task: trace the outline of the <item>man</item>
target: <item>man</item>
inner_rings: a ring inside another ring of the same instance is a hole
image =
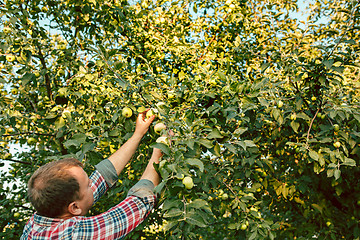
[[[120,239],[124,237],[143,221],[154,207],[155,203],[155,196],[152,189],[159,184],[160,178],[154,168],[152,163],[158,163],[162,154],[159,149],[154,149],[147,166],[139,182],[130,189],[126,198],[116,206],[97,216],[85,217],[85,215],[93,204],[111,187],[117,182],[118,176],[133,156],[142,138],[146,133],[155,116],[145,119],[145,112],[138,116],[133,136],[118,150],[108,158],[96,165],[96,169],[89,178],[82,167],[82,163],[75,159],[65,159],[49,163],[41,167],[33,174],[28,183],[28,192],[29,198],[37,212],[31,217],[24,229],[21,239]]]

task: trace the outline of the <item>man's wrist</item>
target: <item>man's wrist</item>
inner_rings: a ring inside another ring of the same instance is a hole
[[[141,141],[140,140],[142,139],[145,134],[143,134],[137,131],[135,131],[132,136],[133,139]]]

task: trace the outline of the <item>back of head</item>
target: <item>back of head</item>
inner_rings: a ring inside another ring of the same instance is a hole
[[[51,162],[37,169],[28,182],[28,196],[30,201],[39,215],[54,218],[58,217],[63,214],[69,204],[78,198],[79,190],[79,182],[72,176],[68,170],[73,167],[82,167],[82,163],[73,157],[60,160]]]

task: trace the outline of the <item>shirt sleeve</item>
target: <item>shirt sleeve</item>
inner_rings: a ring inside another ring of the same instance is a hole
[[[115,168],[111,162],[107,158],[96,165],[95,166],[96,170],[102,175],[105,180],[107,184],[110,188],[115,185],[116,181],[118,181],[118,176]]]
[[[141,179],[143,180],[138,181],[129,191],[127,196],[136,196],[140,198],[144,198],[145,197],[154,195],[153,191],[154,187],[154,185],[151,181],[146,179]]]
[[[148,187],[141,188],[138,189],[134,195],[130,195],[123,201],[114,207],[99,215],[91,217],[78,217],[78,226],[75,234],[72,238],[79,239],[120,239],[124,237],[136,228],[141,223],[144,221],[154,207],[156,199],[154,194],[143,197],[135,196],[135,194],[140,195],[144,193],[142,190]]]

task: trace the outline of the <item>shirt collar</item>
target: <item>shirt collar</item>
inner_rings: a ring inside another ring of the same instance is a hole
[[[39,225],[48,226],[49,226],[60,223],[61,222],[65,220],[58,218],[51,218],[39,215],[40,214],[35,213],[34,216],[34,223]]]

